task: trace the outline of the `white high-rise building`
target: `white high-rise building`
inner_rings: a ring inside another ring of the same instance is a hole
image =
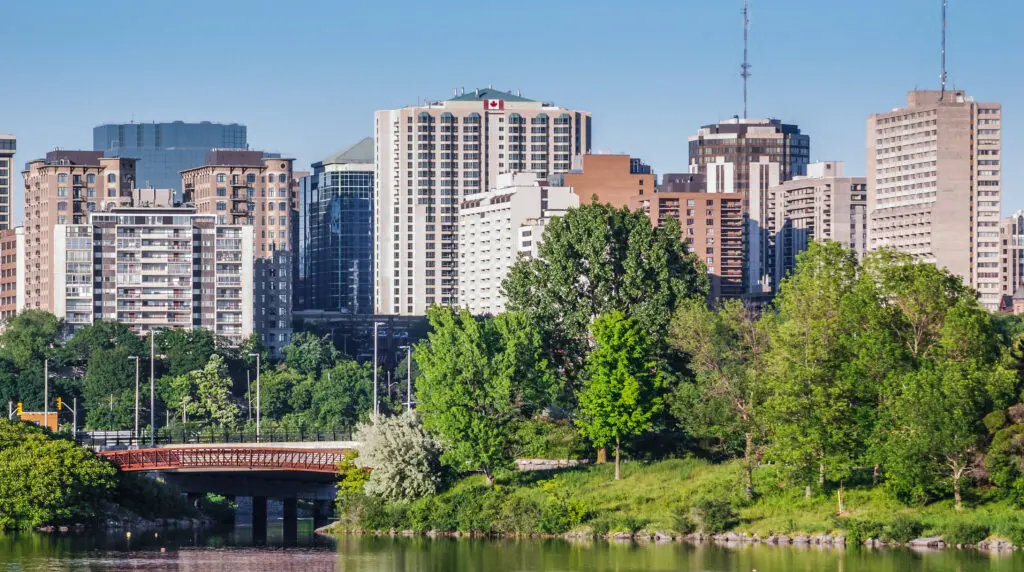
[[[892,248],[947,269],[979,292],[981,304],[992,310],[998,309],[1002,293],[1000,235],[1001,196],[1001,106],[997,103],[978,103],[961,91],[914,91],[909,94],[908,107],[870,116],[867,123],[867,170],[870,249]]]
[[[378,112],[375,116],[374,247],[375,310],[378,314],[423,315],[432,304],[455,306],[460,305],[459,206],[465,196],[482,193],[497,186],[499,173],[532,172],[543,176],[570,171],[573,157],[590,152],[591,115],[492,89],[479,89],[442,101]]]
[[[579,207],[579,197],[568,187],[552,187],[536,173],[506,173],[498,176],[497,188],[487,192],[466,196],[459,207],[460,305],[477,315],[488,314],[495,315],[505,310],[505,300],[500,287],[523,249],[528,248],[532,254],[543,235],[543,225],[535,236],[538,225],[554,216],[562,216],[569,207]]]

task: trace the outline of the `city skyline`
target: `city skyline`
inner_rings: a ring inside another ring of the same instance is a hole
[[[13,85],[33,87],[9,91],[7,104],[0,111],[0,130],[18,136],[18,167],[56,147],[89,149],[93,127],[110,122],[193,121],[238,122],[249,126],[251,148],[283,152],[303,168],[342,145],[373,133],[373,112],[415,104],[417,99],[447,99],[455,88],[508,88],[567,107],[591,111],[595,120],[594,151],[612,150],[644,159],[660,174],[686,171],[687,137],[701,126],[741,114],[742,1],[708,4],[649,2],[635,8],[638,14],[658,14],[657,21],[678,22],[679,27],[622,29],[616,3],[544,5],[551,21],[573,21],[571,28],[543,27],[511,43],[513,28],[497,23],[478,3],[448,2],[465,33],[466,50],[440,55],[442,66],[407,66],[408,41],[384,42],[350,68],[372,76],[357,90],[338,80],[317,82],[317,88],[293,90],[295,76],[310,75],[336,55],[360,49],[369,40],[391,33],[398,39],[434,12],[423,6],[408,6],[403,19],[377,26],[372,7],[337,8],[315,1],[301,7],[319,20],[366,18],[368,26],[351,26],[343,36],[300,34],[275,44],[255,59],[236,58],[233,45],[211,33],[219,14],[228,12],[244,26],[280,21],[273,4],[251,4],[241,13],[228,6],[192,2],[160,3],[116,11],[120,28],[161,22],[171,37],[187,31],[208,37],[202,44],[140,45],[134,34],[110,38],[108,48],[121,56],[130,84],[171,85],[190,76],[189,89],[124,89],[124,82],[89,76],[73,95],[59,87],[74,76],[66,65],[40,75],[41,64],[76,63],[61,43],[42,42],[52,34],[71,40],[109,18],[109,13],[69,4],[60,19],[49,21],[46,36],[0,23],[1,35],[30,57],[13,60]],[[823,6],[807,0],[792,0],[769,6],[762,0],[751,3],[751,117],[772,117],[799,125],[814,141],[811,160],[842,160],[851,176],[864,174],[866,149],[863,123],[868,115],[899,106],[906,92],[915,88],[932,89],[939,85],[939,1],[913,0],[895,5],[874,0],[854,5]],[[1011,30],[1012,15],[1024,9],[991,0],[950,2],[949,86],[967,90],[984,101],[1000,101],[1006,109],[1004,151],[1012,159],[1024,145],[1016,116],[1022,79],[1005,71],[1000,62],[1024,56],[1024,41]],[[587,47],[562,66],[537,66],[562,31]],[[1024,195],[1014,190],[1024,183],[1024,175],[1011,159],[1004,174],[1004,216],[1024,206]],[[35,21],[45,16],[43,5],[19,2],[6,22]],[[681,47],[713,43],[720,47],[697,58],[678,57]],[[220,86],[244,82],[256,87],[243,97],[226,97]],[[21,180],[15,184],[15,221],[22,221]],[[201,21],[180,18],[199,9],[209,16]]]

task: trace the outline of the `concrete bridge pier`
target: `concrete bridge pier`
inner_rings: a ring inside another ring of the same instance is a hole
[[[225,497],[230,506],[230,511],[227,524],[233,525],[236,524],[237,516],[237,512],[236,497],[233,495],[226,495]]]
[[[252,532],[254,544],[259,545],[266,544],[267,540],[267,496],[252,496]]]
[[[298,515],[297,498],[293,497],[287,497],[283,499],[283,537],[285,545],[293,545],[297,544],[298,536]]]
[[[319,528],[328,524],[330,516],[332,512],[332,501],[326,500],[313,500],[312,503],[313,518],[314,528]]]
[[[197,493],[191,492],[187,494],[187,500],[190,506],[196,509],[201,509],[200,502],[204,495],[201,493]]]

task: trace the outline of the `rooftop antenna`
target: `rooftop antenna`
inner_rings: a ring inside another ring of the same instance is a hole
[[[948,0],[943,0],[942,5],[942,29],[941,52],[941,73],[940,77],[941,83],[941,93],[943,96],[946,89],[947,79],[946,54],[947,19]]]
[[[744,119],[748,119],[748,85],[751,74],[750,70],[751,66],[748,59],[749,49],[749,0],[744,0],[743,16],[744,22],[744,35],[743,33],[744,45],[743,62],[741,66],[741,78],[743,78],[743,92],[744,108],[743,115]]]

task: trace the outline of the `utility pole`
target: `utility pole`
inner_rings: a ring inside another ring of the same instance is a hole
[[[73,442],[77,437],[77,397],[73,397],[73,428],[72,432]]]
[[[261,395],[260,378],[261,374],[260,369],[260,353],[251,353],[248,355],[256,357],[257,376],[256,377],[257,384],[256,394],[256,432],[257,442],[260,442],[261,428]]]
[[[411,353],[412,347],[410,345],[406,347],[407,351],[407,410],[410,411],[412,410],[412,396],[411,373]]]
[[[373,370],[373,407],[374,423],[376,424],[379,413],[378,398],[378,369],[379,364],[378,353],[378,340],[379,336],[378,331],[379,327],[385,323],[376,321],[375,320],[373,328],[374,335]]]
[[[136,362],[135,381],[135,398],[134,405],[135,409],[134,414],[134,437],[136,447],[138,447],[140,438],[139,427],[140,390],[140,356],[130,356],[128,357]]]
[[[247,390],[248,412],[248,420],[251,421],[252,419],[252,400],[251,391],[250,370],[246,369],[247,385]]]
[[[48,401],[48,358],[44,358],[44,427],[49,428],[48,419],[49,414]]]
[[[155,448],[155,360],[155,330],[150,329],[151,345],[151,355],[150,364],[151,368],[150,385],[150,416],[151,420],[150,435],[150,446]]]

